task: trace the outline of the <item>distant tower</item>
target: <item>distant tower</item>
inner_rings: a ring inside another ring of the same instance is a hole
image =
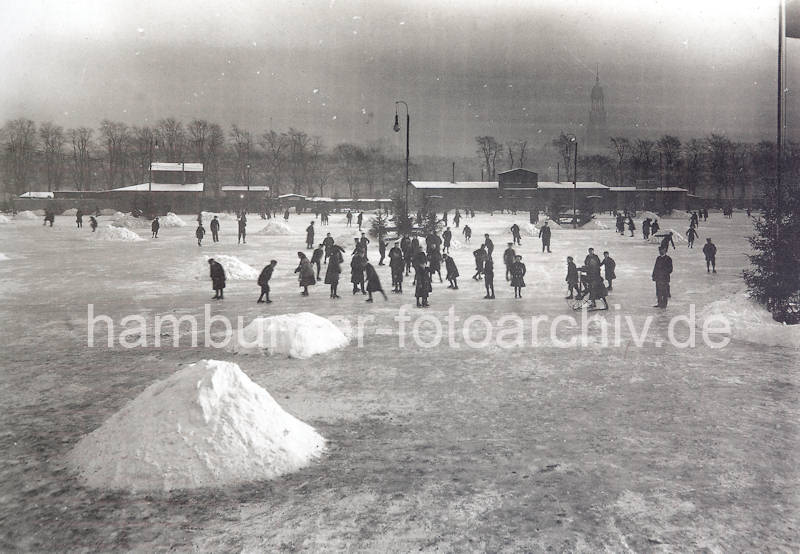
[[[599,67],[598,65],[596,76],[596,82],[591,91],[591,106],[586,141],[588,149],[595,151],[605,150],[608,146],[609,142],[609,136],[606,113],[604,106],[604,94],[599,82]]]

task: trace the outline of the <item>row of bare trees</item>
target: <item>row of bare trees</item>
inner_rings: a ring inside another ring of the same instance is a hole
[[[233,124],[227,134],[219,124],[200,119],[191,120],[187,125],[173,118],[165,118],[150,126],[130,126],[122,122],[103,120],[97,129],[85,127],[67,129],[46,121],[38,126],[31,119],[8,120],[0,131],[0,141],[3,147],[2,180],[7,192],[19,193],[28,190],[54,191],[65,188],[80,190],[106,189],[147,181],[150,161],[175,162],[189,161],[203,163],[208,190],[218,190],[222,184],[268,185],[274,193],[292,192],[305,194],[339,196],[389,195],[392,188],[402,183],[402,159],[384,142],[363,145],[344,143],[327,150],[321,139],[294,128],[284,132],[269,129],[259,134]]]

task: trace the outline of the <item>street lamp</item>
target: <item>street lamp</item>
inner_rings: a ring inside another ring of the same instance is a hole
[[[577,228],[576,205],[577,176],[578,143],[577,138],[574,134],[566,134],[567,138],[569,142],[574,144],[574,154],[573,177],[573,191],[572,200],[573,222],[573,228]]]
[[[407,103],[403,101],[396,101],[395,104],[396,111],[393,128],[394,132],[399,132],[401,128],[399,121],[398,108],[398,104],[402,104],[405,106],[406,114],[406,145],[405,168],[405,213],[408,217],[408,196],[409,174],[409,162],[410,152],[409,148],[410,130],[410,116]]]

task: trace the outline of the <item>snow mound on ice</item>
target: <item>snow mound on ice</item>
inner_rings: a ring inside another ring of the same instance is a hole
[[[458,250],[463,248],[464,244],[459,240],[455,238],[452,238],[450,242],[450,250]]]
[[[800,325],[785,325],[773,320],[770,313],[745,294],[741,293],[709,304],[698,313],[698,321],[702,322],[710,316],[723,316],[728,322],[731,328],[731,337],[747,342],[756,343],[772,346],[787,346],[800,349]]]
[[[259,317],[255,319],[237,334],[231,350],[235,352],[264,351],[269,354],[283,354],[293,358],[303,359],[343,347],[349,343],[349,338],[330,320],[309,312],[266,317]]]
[[[197,259],[192,263],[187,274],[182,268],[174,273],[179,278],[187,278],[197,280],[210,280],[210,273],[208,261],[212,257],[223,266],[227,280],[257,280],[260,272],[237,257],[229,255],[220,254],[213,256],[204,256]]]
[[[45,210],[43,209],[35,209],[37,210],[33,210],[33,212],[36,216],[41,217],[43,217],[45,214]]]
[[[4,224],[11,223],[11,221],[7,216],[0,214],[0,224]]]
[[[9,259],[5,254],[1,253],[0,254],[0,261],[2,261],[9,260]]]
[[[582,229],[593,230],[591,229],[602,230],[607,230],[610,228],[609,225],[602,221],[596,219],[592,219],[583,226]]]
[[[15,215],[15,219],[22,220],[35,220],[39,218],[34,212],[27,210],[19,212]]]
[[[639,218],[642,222],[643,221],[648,218],[652,221],[658,220],[660,218],[656,214],[651,211],[646,211],[642,213],[641,213]]]
[[[118,213],[113,218],[111,224],[116,227],[122,227],[130,229],[135,228],[149,228],[152,222],[153,221],[143,217],[135,217],[129,213]]]
[[[236,221],[237,217],[234,214],[220,213],[203,211],[201,212],[204,225],[207,225],[216,215],[219,220],[229,220]]]
[[[659,229],[657,234],[661,235],[671,231],[673,234],[673,241],[676,245],[682,243],[688,242],[684,236],[673,229]],[[648,242],[656,244],[660,243],[663,237],[659,237],[654,235],[651,235],[648,240]]]
[[[118,227],[111,225],[108,225],[99,227],[95,233],[91,233],[88,238],[93,240],[116,241],[121,241],[132,242],[145,240],[136,233],[124,227]]]
[[[160,227],[183,227],[187,226],[187,223],[174,213],[169,211],[165,216],[160,218]]]
[[[539,233],[539,229],[536,225],[529,223],[522,227],[522,232],[525,236],[537,238]]]
[[[115,210],[111,209],[104,209],[100,210],[100,215],[103,216],[111,216],[115,215],[119,213],[121,214],[121,212],[116,212]]]
[[[64,210],[61,215],[66,216],[76,216],[77,214],[77,209],[73,208],[69,208],[71,209]]]
[[[287,235],[292,234],[291,228],[284,221],[274,218],[269,220],[263,228],[256,233],[262,235]]]
[[[295,471],[309,464],[323,452],[326,440],[310,426],[283,410],[268,392],[249,378],[235,363],[211,360],[203,360],[151,385],[93,432],[83,437],[68,455],[68,463],[88,486],[99,488],[136,491],[165,491],[237,484],[272,478]]]

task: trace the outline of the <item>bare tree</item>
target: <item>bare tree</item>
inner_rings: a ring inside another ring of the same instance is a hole
[[[106,119],[101,122],[99,130],[106,152],[106,159],[107,183],[109,188],[114,188],[122,182],[122,177],[127,159],[127,150],[130,138],[127,125],[121,122],[116,122]]]
[[[527,139],[517,139],[506,142],[506,146],[509,164],[509,169],[519,168],[523,168],[525,163],[528,143]]]
[[[293,192],[298,194],[307,189],[309,170],[309,149],[311,142],[311,138],[304,132],[290,127],[288,132],[289,142],[288,161],[293,187]]]
[[[289,148],[290,139],[286,133],[278,133],[272,129],[263,133],[257,143],[264,149],[266,156],[266,172],[269,177],[269,184],[274,195],[278,194],[280,186],[282,173],[287,161],[287,152]]]
[[[62,182],[63,176],[63,163],[64,159],[63,148],[66,141],[63,128],[50,122],[40,124],[39,135],[42,145],[45,166],[48,191],[58,190]]]
[[[366,156],[363,149],[358,145],[347,143],[343,143],[336,146],[333,151],[333,155],[337,163],[337,170],[340,176],[348,187],[349,196],[355,199],[358,195],[360,182],[363,175],[363,167]]]
[[[33,161],[36,145],[36,125],[32,120],[22,118],[8,121],[2,129],[2,134],[5,144],[6,172],[18,193],[24,190],[31,179],[33,168]]]
[[[180,162],[184,161],[183,157],[186,139],[184,129],[181,122],[173,118],[168,118],[158,121],[156,128],[156,133],[160,144],[159,153],[160,161],[171,162]]]
[[[143,183],[149,180],[149,165],[155,154],[156,143],[155,134],[152,128],[146,126],[144,127],[132,127],[130,131],[130,140],[131,146],[129,151],[130,167],[133,181],[137,183]]]
[[[219,192],[219,184],[220,186],[219,171],[220,159],[222,155],[225,142],[225,136],[221,126],[216,123],[210,123],[206,143],[206,165],[204,166],[205,182],[213,187],[216,196]]]
[[[478,145],[477,154],[481,157],[485,171],[485,177],[490,181],[495,179],[496,171],[496,161],[499,154],[502,150],[502,146],[493,136],[479,136],[474,139]]]
[[[229,135],[232,140],[235,156],[235,169],[236,181],[243,185],[249,185],[251,181],[251,156],[253,145],[253,141],[251,132],[243,129],[234,124]]]
[[[551,144],[554,147],[561,157],[566,174],[567,180],[570,178],[570,169],[573,164],[572,163],[571,149],[573,143],[565,133],[561,132],[558,138],[552,140]]]
[[[674,173],[676,164],[680,161],[681,143],[678,137],[670,135],[664,135],[656,142],[656,147],[661,155],[666,176],[666,182],[669,187],[674,181]]]
[[[624,137],[610,137],[610,141],[612,145],[612,148],[617,157],[617,167],[618,181],[620,185],[624,185],[623,164],[626,154],[629,153],[631,147],[628,139]]]
[[[686,174],[685,180],[690,193],[694,194],[702,176],[704,145],[699,139],[692,139],[683,147],[683,156],[685,160]]]
[[[315,136],[310,147],[310,163],[311,177],[309,185],[309,195],[314,195],[318,189],[319,196],[323,196],[325,187],[329,178],[329,172],[324,153],[324,144],[321,137]]]
[[[649,178],[652,172],[653,162],[653,155],[654,143],[652,140],[644,139],[637,139],[633,151],[633,156],[632,160],[634,165],[634,169],[638,178]]]
[[[732,141],[723,135],[712,134],[705,139],[705,149],[708,154],[708,162],[713,185],[721,195],[724,195],[727,200],[730,200],[730,194],[732,185],[732,181],[729,171],[731,164],[734,147]]]
[[[92,138],[93,130],[86,127],[80,127],[69,131],[71,141],[73,149],[73,168],[72,166],[73,180],[77,190],[91,190],[92,184],[91,157]]]

